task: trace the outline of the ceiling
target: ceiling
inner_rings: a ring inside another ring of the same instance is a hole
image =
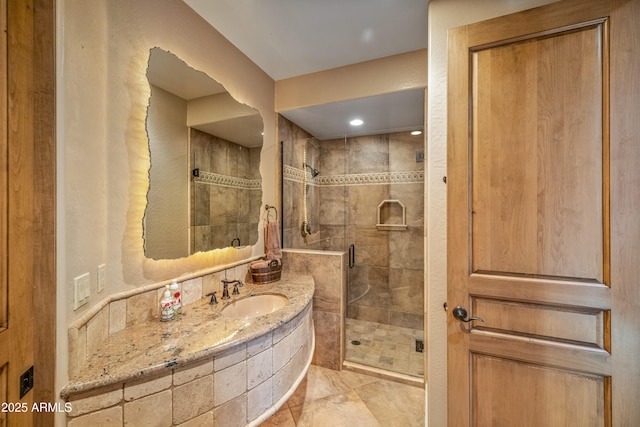
[[[371,97],[320,105],[281,112],[287,119],[297,124],[320,140],[333,139],[345,136],[352,136],[380,134],[403,131],[423,130],[424,117],[423,103],[424,99],[424,90],[410,90]],[[364,122],[361,126],[354,127],[348,124],[353,119],[361,118]]]
[[[276,81],[283,79],[420,49],[427,48],[427,0],[247,0],[239,1],[217,0],[182,0]],[[370,97],[281,112],[287,118],[320,139],[422,128],[424,113],[423,90]],[[351,127],[347,122],[356,116],[362,118],[366,124],[357,128]]]

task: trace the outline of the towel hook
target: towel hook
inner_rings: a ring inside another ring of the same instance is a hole
[[[275,212],[275,221],[279,220],[278,219],[278,212],[276,207],[266,204],[265,207],[265,209],[267,213],[267,222],[269,222],[271,221],[270,216],[271,210],[272,208]]]

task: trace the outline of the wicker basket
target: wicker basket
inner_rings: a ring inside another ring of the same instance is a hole
[[[267,267],[262,267],[258,268],[250,267],[253,282],[259,284],[265,284],[275,282],[281,279],[282,265],[276,260],[272,260]]]

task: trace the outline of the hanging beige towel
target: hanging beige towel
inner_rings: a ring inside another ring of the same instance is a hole
[[[282,254],[280,243],[280,239],[278,222],[272,221],[274,222],[268,222],[265,228],[265,248],[266,256],[267,260],[278,260],[278,262],[281,262]]]

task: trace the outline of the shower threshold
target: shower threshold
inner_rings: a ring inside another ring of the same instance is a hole
[[[426,384],[424,378],[391,371],[346,360],[344,360],[342,366],[344,370],[350,371],[388,380],[397,382],[422,388],[425,388]]]

